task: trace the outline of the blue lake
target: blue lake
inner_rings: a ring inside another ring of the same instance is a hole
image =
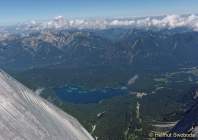
[[[97,89],[87,90],[77,87],[73,87],[65,86],[67,87],[56,88],[54,89],[59,100],[63,101],[64,102],[81,103],[97,103],[101,101],[102,100],[112,98],[112,97],[126,95],[128,93],[126,89],[116,88],[111,88]]]

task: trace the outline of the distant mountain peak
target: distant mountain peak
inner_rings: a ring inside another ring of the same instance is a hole
[[[198,31],[198,15],[194,14],[184,15],[176,15],[172,14],[174,15],[169,15],[154,17],[131,18],[121,18],[101,19],[103,18],[95,19],[66,19],[66,18],[62,16],[58,16],[52,19],[53,20],[38,21],[34,21],[34,20],[29,22],[20,24],[16,27],[18,31],[19,30],[23,31],[36,30],[34,31],[49,29],[103,29],[120,27],[125,28],[140,28],[151,29],[155,28],[160,29],[167,29],[182,28],[186,28],[190,29],[194,31]]]

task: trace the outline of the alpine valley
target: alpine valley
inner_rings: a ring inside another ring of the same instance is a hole
[[[192,132],[197,138],[197,119],[193,118],[186,121],[185,117],[193,116],[192,109],[197,115],[198,91],[197,85],[198,81],[198,15],[170,15],[168,16],[127,19],[73,20],[69,20],[59,17],[49,21],[34,21],[0,28],[0,67],[29,88],[35,91],[35,93],[46,99],[79,120],[79,121],[96,140],[136,140],[151,139],[155,137],[154,133],[160,132],[164,132],[176,130],[178,125],[184,125],[186,129],[181,133],[188,133]],[[192,115],[188,115],[190,111]]]

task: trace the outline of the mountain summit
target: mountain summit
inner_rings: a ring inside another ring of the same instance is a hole
[[[73,140],[94,140],[88,133],[80,124],[77,120],[70,116],[71,115],[66,114],[51,104],[41,98],[35,94],[30,90],[1,70],[0,71],[0,133],[0,140],[9,140],[13,139],[18,140]]]

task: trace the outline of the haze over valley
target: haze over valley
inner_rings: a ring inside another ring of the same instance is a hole
[[[14,18],[8,13],[4,20],[10,24],[0,24],[0,77],[0,130],[0,140],[15,139],[33,140],[37,139],[68,140],[116,140],[171,139],[198,139],[198,133],[197,119],[198,89],[198,15],[193,10],[193,4],[190,12],[186,12],[187,2],[182,0],[180,8],[175,0],[172,1],[172,7],[166,5],[169,1],[165,2],[159,1],[146,5],[140,2],[125,1],[129,4],[133,3],[134,8],[128,7],[126,3],[114,2],[105,2],[104,9],[97,12],[96,9],[100,8],[102,1],[98,2],[94,1],[85,2],[90,6],[94,3],[100,3],[94,8],[87,8],[78,15],[84,14],[87,16],[80,18],[75,17],[76,12],[72,12],[74,7],[65,8],[60,3],[66,4],[65,0],[58,3],[51,2],[43,8],[44,0],[37,5],[33,1],[31,6],[25,2],[16,14],[18,18]],[[63,7],[73,18],[65,15],[48,18],[59,12]],[[86,7],[80,0],[75,7],[79,9]],[[37,11],[31,11],[34,6],[40,6]],[[24,10],[28,11],[27,14],[17,14]],[[180,138],[165,136],[175,134]],[[39,10],[38,18],[32,18]],[[122,14],[128,10],[131,15]],[[141,10],[142,14],[132,15]],[[122,16],[114,16],[118,11]],[[6,9],[0,6],[0,12]],[[94,13],[94,18],[87,17]],[[113,6],[122,8],[115,10]],[[159,3],[165,7],[159,8]],[[44,18],[46,13],[50,14]],[[0,13],[0,17],[5,16]],[[13,21],[11,25],[10,17]],[[58,6],[58,8],[50,8]],[[96,16],[101,14],[104,16]]]

